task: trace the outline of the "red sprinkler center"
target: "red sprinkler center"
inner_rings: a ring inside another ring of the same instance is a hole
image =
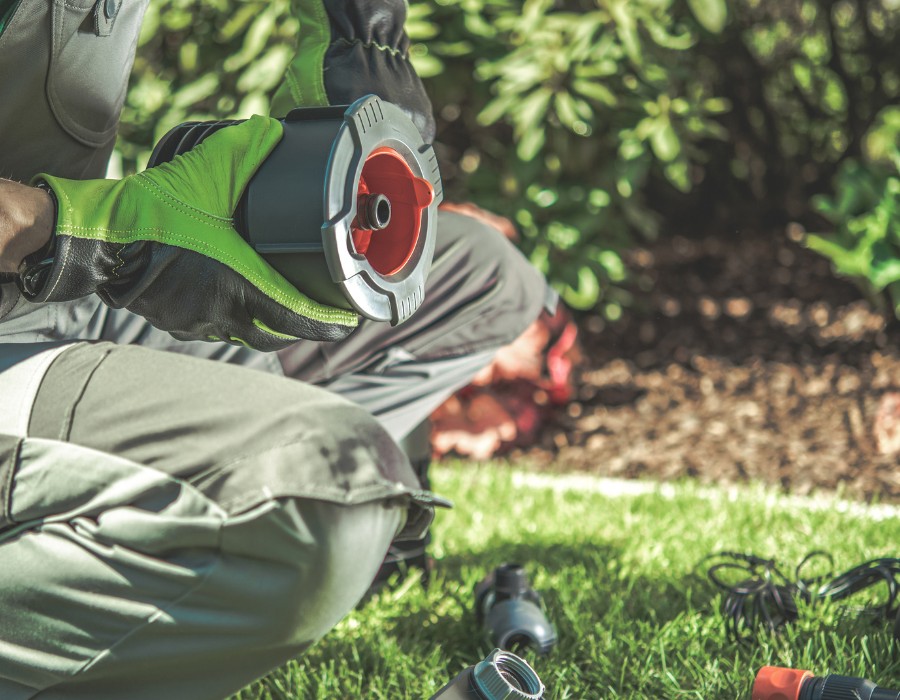
[[[364,163],[357,190],[357,215],[351,226],[352,242],[357,253],[364,256],[375,271],[384,276],[396,274],[408,263],[416,248],[420,232],[422,213],[434,200],[434,188],[428,180],[416,177],[403,157],[395,150],[385,147],[373,151]]]

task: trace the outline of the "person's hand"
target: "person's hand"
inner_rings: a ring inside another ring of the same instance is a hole
[[[270,113],[277,117],[285,116],[293,107],[302,107],[350,104],[362,96],[373,94],[400,107],[414,122],[426,143],[432,143],[435,135],[435,125],[430,101],[409,59],[410,40],[404,31],[407,9],[406,0],[293,0],[293,11],[300,24],[297,54],[288,68],[283,84],[276,93]]]
[[[55,258],[46,279],[26,296],[35,302],[64,301],[96,293],[110,306],[127,308],[180,340],[217,340],[272,351],[302,339],[335,341],[346,337],[359,322],[355,313],[319,304],[299,292],[253,250],[234,229],[232,217],[240,196],[256,170],[282,138],[282,124],[273,118],[254,117],[244,123],[222,129],[191,150],[167,163],[121,180],[68,180],[44,174],[37,177],[49,185],[58,199]]]
[[[51,200],[47,193],[37,188],[12,181],[0,179],[0,283],[12,282],[17,275],[19,266],[24,258],[45,246],[49,240],[53,226],[54,211]]]

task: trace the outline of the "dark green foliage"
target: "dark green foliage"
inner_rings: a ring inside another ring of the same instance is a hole
[[[523,233],[522,249],[557,283],[568,303],[581,308],[593,307],[607,289],[624,280],[625,270],[620,255],[635,235],[654,238],[659,228],[659,213],[646,204],[647,178],[655,173],[677,191],[690,191],[692,167],[706,160],[703,142],[728,136],[714,117],[729,108],[697,68],[693,50],[706,32],[689,8],[671,0],[632,0],[628,2],[597,2],[529,0],[524,3],[487,0],[472,2],[434,2],[427,17],[438,35],[420,46],[428,49],[432,70],[444,70],[430,82],[432,97],[445,126],[440,134],[453,196],[468,197],[515,220]],[[725,14],[724,0],[690,3],[707,26],[720,30]],[[607,315],[617,317],[622,293],[605,297]]]
[[[900,29],[900,14],[891,0],[786,0],[782,2],[743,0],[735,3],[735,18],[722,35],[722,42],[705,47],[707,55],[715,61],[721,72],[721,94],[731,100],[735,109],[723,120],[734,148],[732,174],[747,181],[754,196],[782,219],[786,216],[800,217],[806,212],[809,195],[827,190],[839,163],[848,158],[860,158],[865,154],[868,135],[883,111],[900,97],[900,57],[895,49]]]
[[[900,93],[900,52],[896,51],[900,12],[894,0],[489,0],[424,0],[411,3],[409,23],[414,63],[426,81],[438,121],[438,147],[449,197],[474,201],[514,220],[522,232],[521,247],[577,308],[602,304],[607,317],[616,318],[629,297],[620,287],[627,276],[621,253],[645,238],[702,228],[771,225],[806,215],[810,195],[826,191],[843,160],[883,157],[899,129],[895,103]],[[286,0],[155,0],[151,5],[125,113],[120,147],[127,170],[141,166],[155,138],[180,120],[267,111],[269,95],[288,61],[297,26]]]
[[[832,236],[808,235],[806,241],[808,246],[830,259],[836,272],[857,282],[875,306],[884,306],[885,293],[896,316],[900,317],[900,152],[895,151],[892,169],[865,167],[855,160],[848,160],[842,166],[835,183],[837,194],[833,197],[820,197],[815,200],[819,209],[837,229]]]
[[[292,56],[298,22],[291,16],[289,0],[154,0],[148,7],[140,39],[140,45],[123,114],[118,147],[123,157],[125,172],[143,168],[154,143],[172,127],[186,120],[200,120],[268,113],[270,95],[278,84]]]

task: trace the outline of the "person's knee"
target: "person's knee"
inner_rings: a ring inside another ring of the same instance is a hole
[[[456,299],[461,316],[472,316],[471,321],[493,347],[499,347],[513,341],[535,320],[546,305],[551,294],[543,276],[500,230],[483,219],[454,211],[441,213],[440,226],[443,240],[435,262],[436,285],[442,287],[442,292]]]
[[[404,452],[379,421],[364,408],[329,391],[317,389],[315,406],[282,403],[282,415],[273,419],[272,436],[286,446],[281,454],[273,454],[272,461],[281,463],[280,480],[292,481],[299,485],[314,482],[326,488],[342,490],[340,494],[324,494],[333,501],[339,496],[348,503],[358,502],[360,490],[394,487],[418,488],[418,481]],[[305,387],[305,396],[311,396],[310,387]]]
[[[354,607],[368,590],[394,536],[402,524],[406,505],[401,501],[384,500],[352,506],[342,506],[330,503],[305,499],[286,499],[280,503],[279,526],[294,537],[296,546],[283,546],[278,548],[272,568],[293,570],[292,577],[278,596],[277,605],[272,606],[265,633],[270,644],[302,647],[320,638]]]

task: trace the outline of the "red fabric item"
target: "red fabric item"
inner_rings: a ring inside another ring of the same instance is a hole
[[[554,317],[544,313],[513,343],[501,349],[492,363],[476,376],[471,383],[435,411],[431,418],[433,427],[432,442],[436,457],[452,453],[479,459],[486,459],[501,453],[513,446],[527,443],[536,437],[551,411],[567,403],[573,394],[572,372],[580,356],[577,340],[577,327],[565,310],[561,307]]]

